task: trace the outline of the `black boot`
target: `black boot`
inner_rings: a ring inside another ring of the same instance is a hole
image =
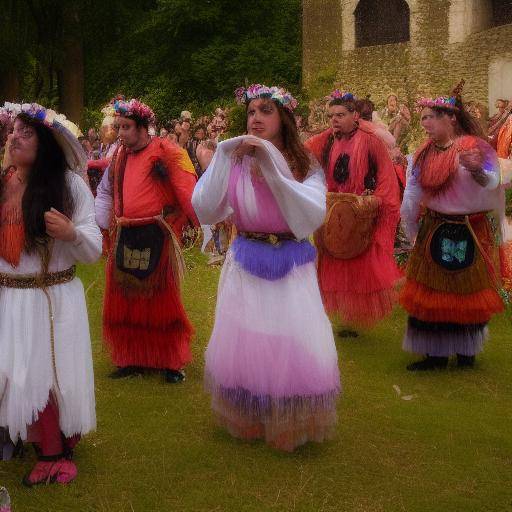
[[[124,367],[118,367],[116,370],[109,374],[109,378],[114,379],[118,379],[135,376],[142,375],[143,371],[143,367],[133,366],[128,366]]]
[[[475,356],[468,356],[460,354],[457,354],[457,367],[462,368],[473,368],[474,366],[475,360]]]
[[[339,336],[343,338],[356,338],[358,337],[358,333],[356,331],[348,329],[345,329],[338,332]]]
[[[412,371],[425,371],[437,369],[446,369],[448,362],[448,357],[443,357],[431,356],[427,355],[423,360],[412,363],[407,366],[407,370]]]
[[[185,379],[185,374],[183,371],[170,369],[166,369],[164,372],[164,376],[167,383],[179,383],[184,381]]]

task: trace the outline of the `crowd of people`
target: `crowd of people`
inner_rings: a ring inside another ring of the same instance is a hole
[[[512,270],[509,227],[505,213],[505,189],[511,177],[512,118],[506,101],[500,99],[486,134],[481,117],[462,103],[462,82],[451,95],[418,99],[415,108],[426,137],[421,145],[405,155],[406,137],[415,113],[393,93],[388,96],[384,110],[377,112],[371,100],[337,89],[312,109],[308,120],[296,114],[297,101],[286,89],[258,84],[236,90],[236,101],[245,108],[246,133],[221,141],[228,127],[228,113],[218,108],[213,117],[194,120],[186,110],[178,120],[158,126],[152,108],[136,99],[114,98],[102,111],[104,117],[99,133],[90,128],[85,138],[67,118],[37,104],[5,104],[0,111],[0,143],[4,149],[0,195],[0,460],[14,456],[24,441],[34,443],[38,461],[22,481],[28,486],[51,482],[69,483],[78,475],[72,452],[81,437],[95,428],[96,419],[90,335],[83,287],[75,274],[75,263],[91,263],[106,255],[103,336],[115,367],[109,377],[117,379],[160,371],[168,384],[183,382],[194,331],[179,294],[184,273],[183,240],[188,229],[201,229],[223,259],[213,330],[206,350],[205,381],[217,422],[238,439],[263,439],[278,450],[291,451],[305,443],[333,438],[336,428],[337,399],[341,388],[338,360],[331,320],[339,320],[339,336],[352,338],[386,318],[398,303],[408,314],[402,349],[423,356],[406,367],[412,372],[445,369],[453,356],[457,368],[472,368],[488,336],[489,319],[504,310]],[[397,245],[407,249],[408,261],[404,268],[396,260]]]

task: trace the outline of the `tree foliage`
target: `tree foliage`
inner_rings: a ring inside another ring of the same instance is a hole
[[[69,60],[63,50],[69,37],[81,39],[84,48],[83,69],[85,80],[84,106],[86,114],[95,111],[117,93],[139,97],[151,104],[161,119],[175,118],[184,107],[199,113],[211,108],[214,104],[224,104],[232,100],[234,88],[246,83],[258,82],[283,85],[297,92],[301,73],[301,0],[255,0],[241,3],[237,0],[40,0],[0,0],[2,15],[0,22],[0,80],[6,81],[6,70],[13,71],[20,84],[18,96],[26,101],[36,101],[57,107],[62,103],[62,72],[69,72]],[[63,28],[63,12],[71,6],[80,27],[79,34]]]
[[[296,89],[299,85],[301,70],[300,46],[301,30],[301,4],[299,0],[258,0],[248,3],[231,0],[159,0],[134,18],[134,11],[126,8],[122,18],[125,22],[120,31],[115,29],[117,23],[112,23],[109,40],[104,42],[100,51],[93,52],[86,46],[87,104],[94,105],[121,91],[129,96],[140,96],[152,105],[159,116],[165,118],[175,117],[183,107],[201,110],[215,102],[231,100],[234,88],[244,83],[257,81],[282,84]],[[91,39],[88,44],[95,45]]]

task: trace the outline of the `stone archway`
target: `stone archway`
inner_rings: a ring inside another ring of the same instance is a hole
[[[348,51],[353,50],[357,47],[356,42],[356,11],[360,3],[366,0],[340,0],[342,9],[342,47],[343,51]],[[415,29],[414,14],[416,10],[416,5],[418,0],[401,0],[408,6],[409,28],[409,38],[413,39]],[[378,0],[373,3],[388,5],[388,2],[383,2]]]

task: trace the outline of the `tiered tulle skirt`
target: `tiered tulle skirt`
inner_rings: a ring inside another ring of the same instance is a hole
[[[262,438],[275,447],[289,451],[308,441],[322,441],[333,436],[336,420],[336,399],[340,389],[340,383],[336,349],[330,324],[323,307],[317,282],[315,265],[310,256],[312,248],[288,240],[276,247],[264,242],[242,241],[238,239],[228,253],[219,285],[215,325],[206,353],[206,386],[212,397],[212,406],[217,419],[233,436],[244,439]]]

